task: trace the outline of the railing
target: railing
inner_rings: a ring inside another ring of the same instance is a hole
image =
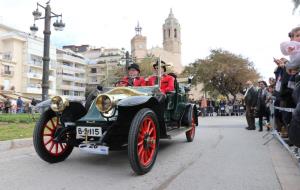
[[[65,90],[80,91],[85,91],[85,87],[83,87],[72,85],[60,85],[58,86],[57,84],[57,88],[60,89]]]
[[[33,84],[31,84],[26,87],[26,91],[27,93],[42,94],[42,88],[40,86]],[[53,95],[56,94],[54,89],[50,88],[52,89],[49,89],[49,94]]]
[[[6,52],[1,54],[0,53],[0,58],[4,60],[11,61],[12,61],[13,56],[12,53],[8,52]]]
[[[29,72],[28,74],[27,72],[27,77],[30,78],[32,78],[42,80],[42,74],[41,73],[37,73]],[[55,79],[55,77],[50,75],[49,78],[50,81],[54,81]]]
[[[80,78],[75,76],[61,75],[64,81],[65,80],[72,81],[85,83],[86,82],[85,78]]]
[[[30,61],[29,60],[28,65],[37,67],[42,68],[43,66],[43,62],[37,61]],[[49,69],[55,69],[55,64],[51,63],[49,63]]]
[[[58,54],[57,57],[58,59],[63,60],[74,62],[78,63],[85,64],[85,60],[80,58],[65,54]]]
[[[1,76],[13,76],[14,75],[14,71],[6,70],[2,71],[1,72]]]
[[[79,68],[65,65],[60,66],[64,69],[70,70],[76,72],[85,73],[85,69],[83,68]]]
[[[282,138],[278,131],[276,130],[277,128],[275,120],[275,111],[276,109],[282,112],[292,112],[295,110],[292,108],[288,108],[278,107],[274,106],[274,103],[270,105],[270,123],[272,127],[272,130],[262,137],[267,139],[265,143],[263,144],[265,145],[269,142],[274,138],[278,140],[289,153],[291,154],[292,158],[296,160],[300,167],[300,155],[298,151],[299,148],[293,146],[289,146],[287,142],[286,143],[286,139]],[[271,134],[272,136],[268,138],[268,134],[269,136]]]

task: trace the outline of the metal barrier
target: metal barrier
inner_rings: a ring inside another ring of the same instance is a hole
[[[266,133],[263,137],[263,138],[267,138],[269,135],[273,135],[265,141],[263,144],[264,145],[268,144],[274,138],[280,142],[283,146],[298,163],[299,167],[300,165],[300,156],[298,147],[293,146],[289,146],[286,142],[280,135],[277,131],[276,129],[275,114],[275,109],[286,112],[293,112],[294,110],[294,108],[286,108],[274,106],[274,103],[270,105],[270,123],[272,127],[270,132]]]

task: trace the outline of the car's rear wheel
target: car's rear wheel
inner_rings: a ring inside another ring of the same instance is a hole
[[[73,146],[70,145],[66,143],[67,137],[68,139],[68,134],[65,134],[64,138],[63,139],[64,142],[57,142],[55,139],[55,134],[57,130],[61,127],[60,119],[59,118],[52,110],[48,110],[41,115],[40,119],[36,124],[33,135],[33,141],[34,147],[37,153],[40,157],[42,159],[47,162],[52,163],[56,163],[64,160],[69,156],[73,149]]]
[[[191,128],[190,130],[186,132],[186,137],[188,142],[192,142],[194,139],[196,129],[196,125],[195,120],[196,122],[195,114],[193,113],[193,109],[190,109],[189,116],[189,125]]]
[[[154,164],[156,159],[158,147],[159,139],[159,130],[157,118],[154,112],[151,109],[145,108],[137,112],[131,124],[129,132],[128,141],[128,155],[131,166],[135,173],[139,175],[145,174],[150,171]]]

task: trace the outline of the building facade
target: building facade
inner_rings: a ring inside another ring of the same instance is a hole
[[[107,86],[112,86],[119,78],[116,73],[120,73],[124,67],[125,62],[124,58],[125,56],[125,52],[123,49],[113,48],[95,48],[82,53],[89,61],[88,61],[86,73],[87,73],[87,87],[89,88],[93,88],[98,85]]]
[[[70,50],[66,49],[57,49],[57,58],[56,81],[57,89],[56,87],[57,93],[58,95],[62,95],[66,97],[71,100],[76,100],[81,101],[85,100],[86,77],[86,68],[87,62],[85,58],[81,55]]]
[[[131,43],[131,48],[132,56],[139,59],[144,58],[147,56],[152,56],[159,57],[167,63],[173,66],[172,70],[177,73],[181,73],[183,71],[183,67],[181,63],[181,29],[180,25],[178,21],[175,17],[171,9],[168,17],[162,27],[163,43],[163,47],[158,47],[147,49],[147,42],[146,37],[141,35],[141,27],[138,25],[135,29],[137,34],[132,38]]]
[[[43,39],[38,37],[32,36],[26,33],[1,24],[0,25],[0,69],[1,73],[0,78],[0,84],[1,88],[5,91],[9,90],[19,94],[25,97],[32,98],[32,97],[36,98],[41,99],[42,89],[41,85],[42,83],[42,71],[43,63],[42,65],[43,47]],[[54,95],[56,91],[56,49],[54,46],[50,46],[49,90],[49,95]]]

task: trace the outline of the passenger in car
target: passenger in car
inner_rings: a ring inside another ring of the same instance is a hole
[[[146,86],[146,83],[144,78],[139,76],[140,72],[139,65],[134,63],[128,67],[128,76],[126,76],[120,81],[119,86]]]
[[[165,94],[168,92],[173,91],[175,90],[174,85],[175,78],[172,76],[166,73],[166,66],[167,66],[165,62],[163,61],[161,61],[161,76],[160,85],[160,89],[163,94]],[[158,84],[158,78],[157,76],[159,75],[158,62],[158,60],[153,66],[154,75],[150,76],[147,81],[147,86],[153,86]]]

